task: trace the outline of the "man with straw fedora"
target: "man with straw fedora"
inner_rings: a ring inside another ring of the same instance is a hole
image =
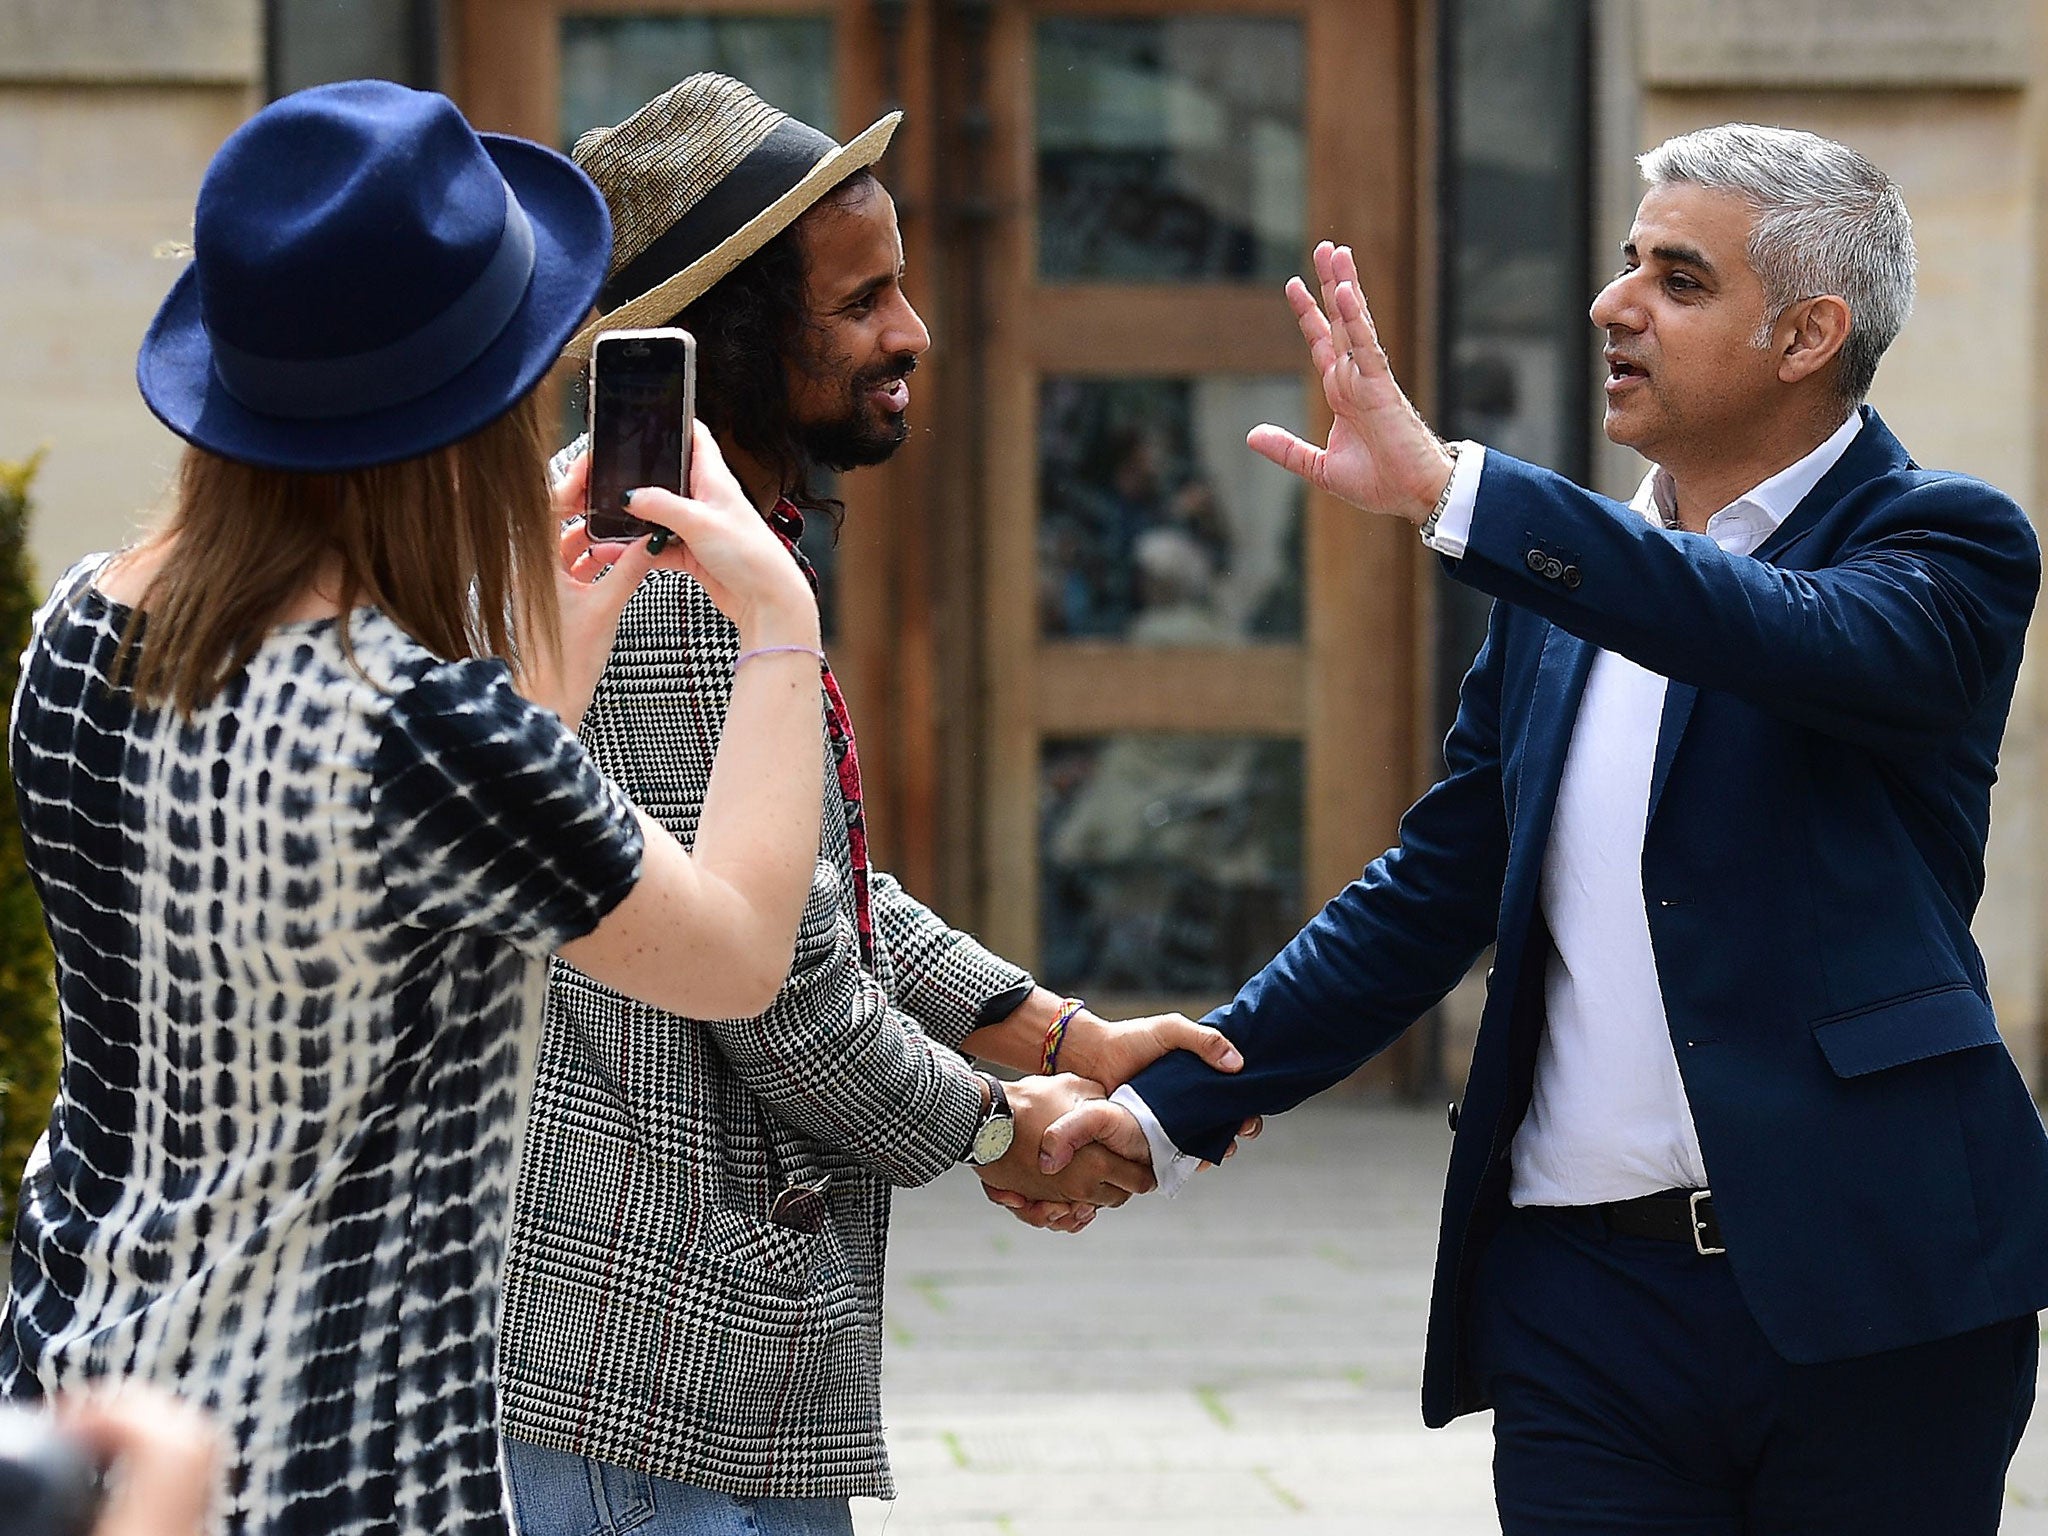
[[[948,926],[869,862],[854,728],[829,663],[822,666],[824,830],[791,975],[772,1006],[750,1020],[684,1020],[635,1003],[563,964],[554,971],[508,1276],[501,1365],[506,1469],[523,1533],[850,1532],[849,1497],[892,1495],[879,1403],[883,1255],[891,1187],[920,1185],[967,1160],[1029,1221],[1071,1230],[1151,1181],[1106,1151],[1056,1184],[1037,1172],[1038,1133],[1056,1116],[1177,1047],[1234,1071],[1236,1054],[1216,1034],[1177,1016],[1109,1024]],[[804,514],[837,514],[817,476],[882,462],[906,440],[911,375],[931,340],[906,294],[894,204],[872,173],[901,117],[892,113],[842,146],[726,76],[688,78],[616,126],[587,133],[573,152],[611,207],[617,241],[598,319],[570,345],[580,355],[600,329],[679,323],[698,339],[699,411],[749,495],[797,559]],[[697,824],[739,654],[735,631],[693,579],[656,574],[630,603],[581,735],[596,761],[637,803],[687,842]],[[963,1052],[1035,1075],[1005,1085],[971,1067]],[[557,460],[560,474],[581,474],[580,444]]]

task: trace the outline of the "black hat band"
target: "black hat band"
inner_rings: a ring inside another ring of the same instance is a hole
[[[720,246],[746,224],[795,187],[817,165],[840,147],[829,136],[794,118],[785,118],[746,156],[646,248],[609,279],[600,296],[600,308],[611,312],[653,289]]]
[[[289,419],[341,418],[387,408],[427,395],[469,367],[502,334],[526,296],[535,264],[534,234],[528,217],[507,183],[504,226],[495,252],[469,288],[433,319],[404,338],[367,352],[322,359],[277,359],[250,354],[223,341],[209,328],[215,376],[234,399],[254,412]]]

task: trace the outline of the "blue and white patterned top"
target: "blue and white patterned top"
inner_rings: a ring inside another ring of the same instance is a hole
[[[23,1185],[10,1297],[0,1331],[0,1385],[21,1396],[104,1377],[145,1377],[211,1405],[231,1442],[220,1529],[254,1533],[502,1533],[494,1376],[500,1269],[550,951],[593,927],[638,880],[642,839],[629,807],[553,714],[518,697],[501,662],[440,662],[374,609],[352,617],[353,668],[335,620],[284,624],[196,717],[138,709],[107,678],[128,612],[90,587],[98,556],[71,571],[38,617],[15,703],[11,750],[29,862],[54,938],[66,1059],[49,1134]]]

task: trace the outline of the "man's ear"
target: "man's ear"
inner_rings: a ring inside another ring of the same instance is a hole
[[[1850,332],[1852,316],[1848,303],[1836,295],[1820,295],[1789,306],[1774,326],[1774,340],[1780,352],[1779,375],[1782,382],[1798,383],[1823,370],[1838,356]]]

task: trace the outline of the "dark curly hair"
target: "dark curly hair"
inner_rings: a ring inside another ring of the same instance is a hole
[[[819,483],[823,468],[808,450],[790,410],[788,369],[815,367],[806,292],[807,269],[802,232],[805,220],[820,208],[853,206],[879,185],[872,173],[863,169],[831,188],[808,212],[697,299],[670,322],[689,330],[697,341],[697,412],[719,440],[735,445],[773,476],[778,490],[800,509],[826,515],[837,529],[844,516],[843,503]]]

